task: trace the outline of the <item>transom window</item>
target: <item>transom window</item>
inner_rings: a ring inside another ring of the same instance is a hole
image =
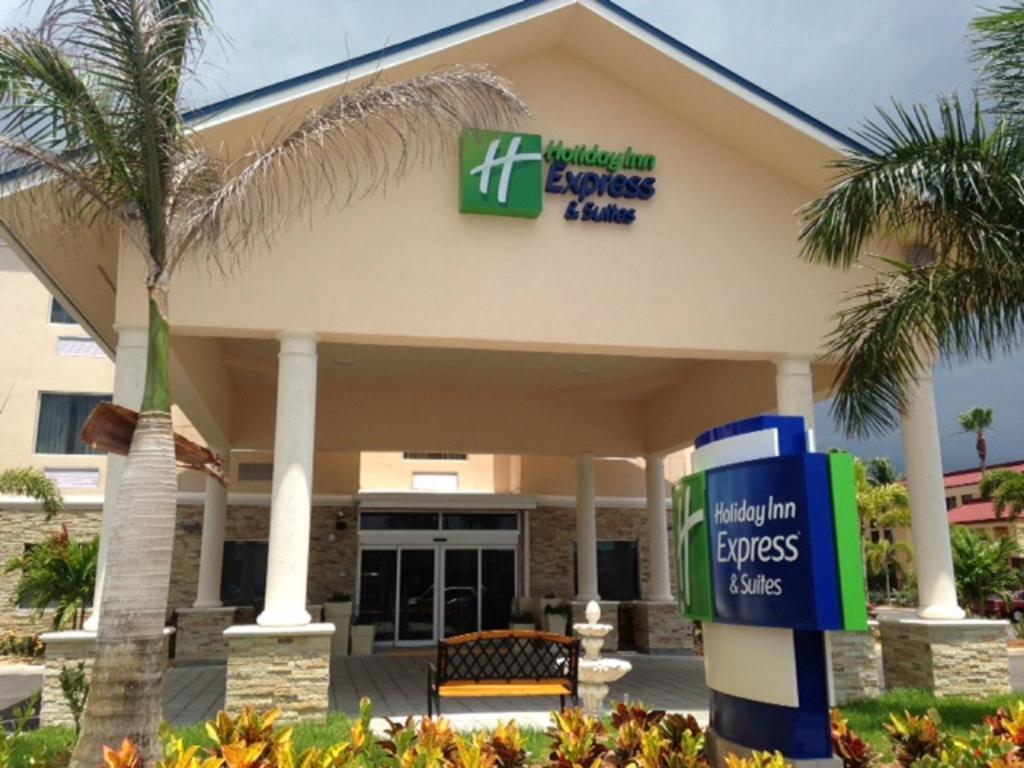
[[[35,452],[42,454],[92,454],[100,452],[90,448],[81,441],[80,436],[85,423],[94,408],[102,402],[111,400],[111,395],[51,393],[41,393],[40,400]]]
[[[368,511],[359,513],[359,528],[364,531],[429,530],[457,530],[474,531],[492,530],[513,531],[518,530],[518,514],[514,512],[504,513],[474,512],[453,512]]]

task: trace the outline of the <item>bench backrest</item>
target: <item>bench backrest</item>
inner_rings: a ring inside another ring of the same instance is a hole
[[[437,682],[497,680],[512,681],[537,680],[566,680],[575,692],[578,675],[579,641],[573,638],[546,632],[527,630],[494,630],[456,636],[442,640],[438,647]]]

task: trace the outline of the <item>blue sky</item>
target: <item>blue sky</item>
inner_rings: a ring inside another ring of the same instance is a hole
[[[624,7],[714,59],[837,128],[849,131],[893,97],[905,101],[930,101],[940,94],[958,91],[968,95],[976,80],[965,37],[969,20],[979,11],[978,3],[959,0],[619,0]],[[198,80],[186,94],[193,105],[214,101],[359,55],[506,5],[490,0],[212,0],[217,31],[205,49]],[[958,433],[956,414],[979,403],[996,409],[996,427],[989,440],[992,462],[1024,457],[1024,409],[1017,404],[1024,377],[1024,353],[990,363],[947,363],[937,371],[936,383],[944,461],[948,470],[975,465],[974,438]],[[849,447],[865,456],[888,454],[901,464],[898,434],[861,444],[844,441],[832,428],[826,404],[818,412],[819,446]],[[6,26],[26,18],[24,0],[0,0],[0,24]]]

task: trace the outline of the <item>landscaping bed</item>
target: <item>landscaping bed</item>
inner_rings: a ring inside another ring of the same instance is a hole
[[[379,766],[436,765],[448,768],[545,766],[552,768],[640,765],[658,768],[698,768],[705,765],[703,732],[692,718],[646,710],[637,705],[621,705],[599,722],[575,710],[552,714],[552,726],[547,730],[501,725],[494,729],[454,733],[447,721],[425,719],[419,726],[396,722],[382,733],[369,731],[370,711],[367,701],[359,718],[332,712],[325,724],[300,724],[292,728],[277,727],[275,713],[246,712],[235,719],[221,713],[215,720],[169,731],[169,765],[179,768],[199,768],[207,754],[219,754],[225,745],[241,743],[263,749],[260,768],[283,768],[303,764],[302,757],[316,756],[309,765],[339,768]],[[988,768],[1024,765],[1024,738],[1024,700],[1009,694],[978,700],[936,697],[922,691],[903,690],[847,705],[834,721],[833,737],[846,767],[968,765],[956,755],[971,751],[970,766]],[[23,733],[9,740],[9,768],[60,768],[66,764],[75,738],[71,728],[47,728]],[[737,768],[783,765],[765,756],[761,761],[737,761]],[[114,762],[123,768],[133,765],[128,753]],[[426,755],[435,755],[441,762],[431,762]],[[945,752],[947,762],[934,762]]]

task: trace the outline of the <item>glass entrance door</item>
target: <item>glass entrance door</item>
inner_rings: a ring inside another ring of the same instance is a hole
[[[436,544],[416,546],[365,547],[360,550],[359,587],[359,619],[376,624],[375,641],[399,645],[431,644],[441,638],[482,630],[508,628],[516,592],[516,552],[514,547],[458,546]]]
[[[429,642],[435,640],[436,589],[435,548],[419,549],[410,549],[400,548],[399,553],[398,578],[398,615],[396,643]]]

